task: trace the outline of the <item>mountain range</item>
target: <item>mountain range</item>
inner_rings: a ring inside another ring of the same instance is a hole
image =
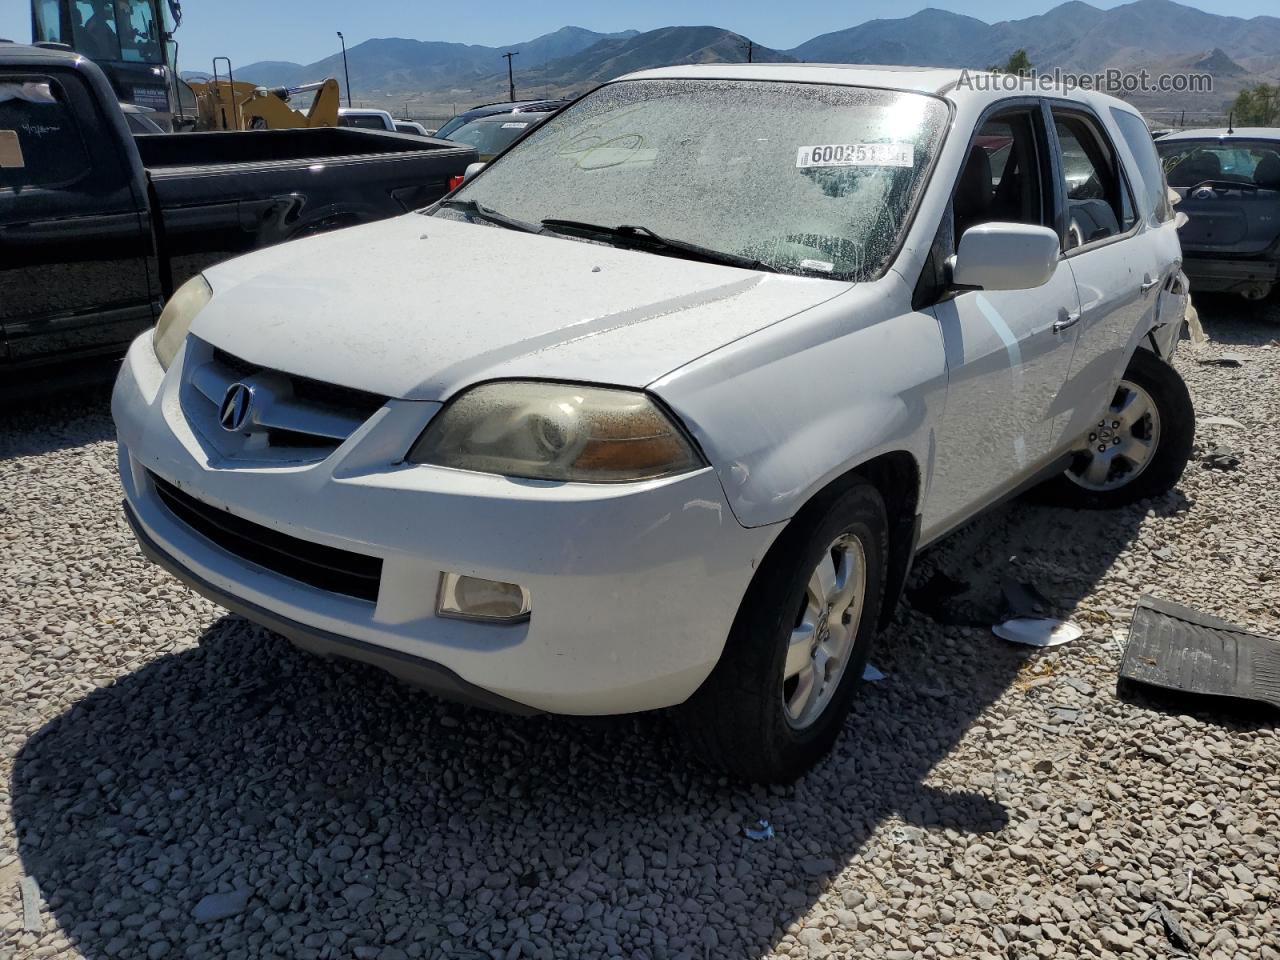
[[[1280,17],[1259,16],[1248,19],[1214,14],[1168,0],[1138,0],[1105,11],[1078,0],[1070,0],[1045,13],[1027,18],[993,23],[939,9],[928,9],[900,19],[879,19],[820,35],[786,51],[752,44],[754,61],[904,64],[981,68],[1006,59],[1014,50],[1025,49],[1036,68],[1087,72],[1147,69],[1154,74],[1190,70],[1212,73],[1216,85],[1212,94],[1136,95],[1130,98],[1142,105],[1220,109],[1246,81],[1280,79]],[[672,26],[650,31],[604,34],[569,26],[526,42],[499,47],[396,38],[369,39],[347,50],[353,93],[362,98],[424,96],[440,101],[497,99],[506,91],[507,75],[502,53],[515,51],[515,86],[526,93],[568,93],[634,70],[672,64],[746,61],[749,38],[717,26]],[[341,54],[309,64],[265,60],[236,70],[236,79],[271,85],[288,85],[342,74]]]

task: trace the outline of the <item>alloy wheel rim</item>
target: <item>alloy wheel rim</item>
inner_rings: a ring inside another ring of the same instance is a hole
[[[1149,465],[1159,445],[1161,426],[1158,409],[1150,394],[1142,387],[1130,381],[1122,380],[1107,412],[1077,443],[1073,450],[1073,462],[1066,475],[1077,485],[1094,492],[1112,491],[1132,483]]]
[[[861,619],[866,593],[866,571],[865,552],[860,540],[852,534],[844,534],[831,543],[810,574],[784,657],[782,695],[784,717],[793,729],[804,729],[812,725],[825,711],[841,682],[853,651]]]

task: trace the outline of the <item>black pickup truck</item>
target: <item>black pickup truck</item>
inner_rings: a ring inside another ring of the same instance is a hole
[[[322,231],[404,213],[436,201],[477,157],[471,146],[395,133],[341,128],[132,136],[108,81],[97,67],[78,55],[0,42],[0,379],[20,369],[80,357],[120,352],[138,332],[153,324],[164,299],[188,277],[215,262],[268,245]]]

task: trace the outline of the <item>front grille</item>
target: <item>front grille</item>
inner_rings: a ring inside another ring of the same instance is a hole
[[[315,462],[328,456],[387,403],[387,398],[370,392],[329,383],[257,365],[207,344],[196,342],[189,350],[182,399],[183,409],[206,443],[226,458],[290,462]],[[236,431],[225,431],[219,417],[231,387],[239,382],[253,390],[246,421]]]
[[[381,559],[299,539],[247,520],[198,500],[162,478],[151,473],[151,479],[162,502],[175,517],[216,545],[238,557],[289,578],[314,587],[371,602],[376,602],[382,566]]]
[[[291,384],[293,397],[307,404],[332,412],[340,411],[360,420],[366,420],[386,403],[386,397],[358,389],[346,387],[292,374],[283,374]],[[219,348],[213,348],[213,361],[233,371],[240,377],[247,377],[268,369],[234,356]]]

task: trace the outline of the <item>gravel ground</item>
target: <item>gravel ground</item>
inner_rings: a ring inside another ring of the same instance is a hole
[[[509,718],[442,704],[363,667],[323,664],[196,596],[142,559],[121,521],[111,427],[103,391],[10,415],[0,437],[0,957],[456,958],[961,957],[1168,957],[1175,952],[1158,906],[1201,958],[1280,960],[1280,750],[1273,715],[1114,694],[1119,649],[1135,598],[1147,590],[1280,638],[1280,522],[1274,493],[1280,472],[1280,346],[1267,344],[1280,330],[1202,312],[1214,343],[1179,355],[1201,413],[1231,417],[1244,426],[1205,425],[1197,452],[1223,442],[1238,449],[1243,464],[1230,473],[1192,465],[1175,494],[1111,515],[1075,513],[1019,502],[990,514],[921,559],[917,584],[938,570],[967,579],[980,600],[1005,574],[1032,581],[1086,630],[1082,640],[1046,653],[1008,646],[983,629],[941,625],[905,604],[873,657],[888,679],[868,686],[833,757],[792,788],[730,785],[691,764],[664,716],[586,722]],[[20,883],[25,874],[44,892],[36,931],[24,931]],[[1227,349],[1248,357],[1237,369],[1196,363]],[[755,841],[742,833],[765,818],[774,837]]]

